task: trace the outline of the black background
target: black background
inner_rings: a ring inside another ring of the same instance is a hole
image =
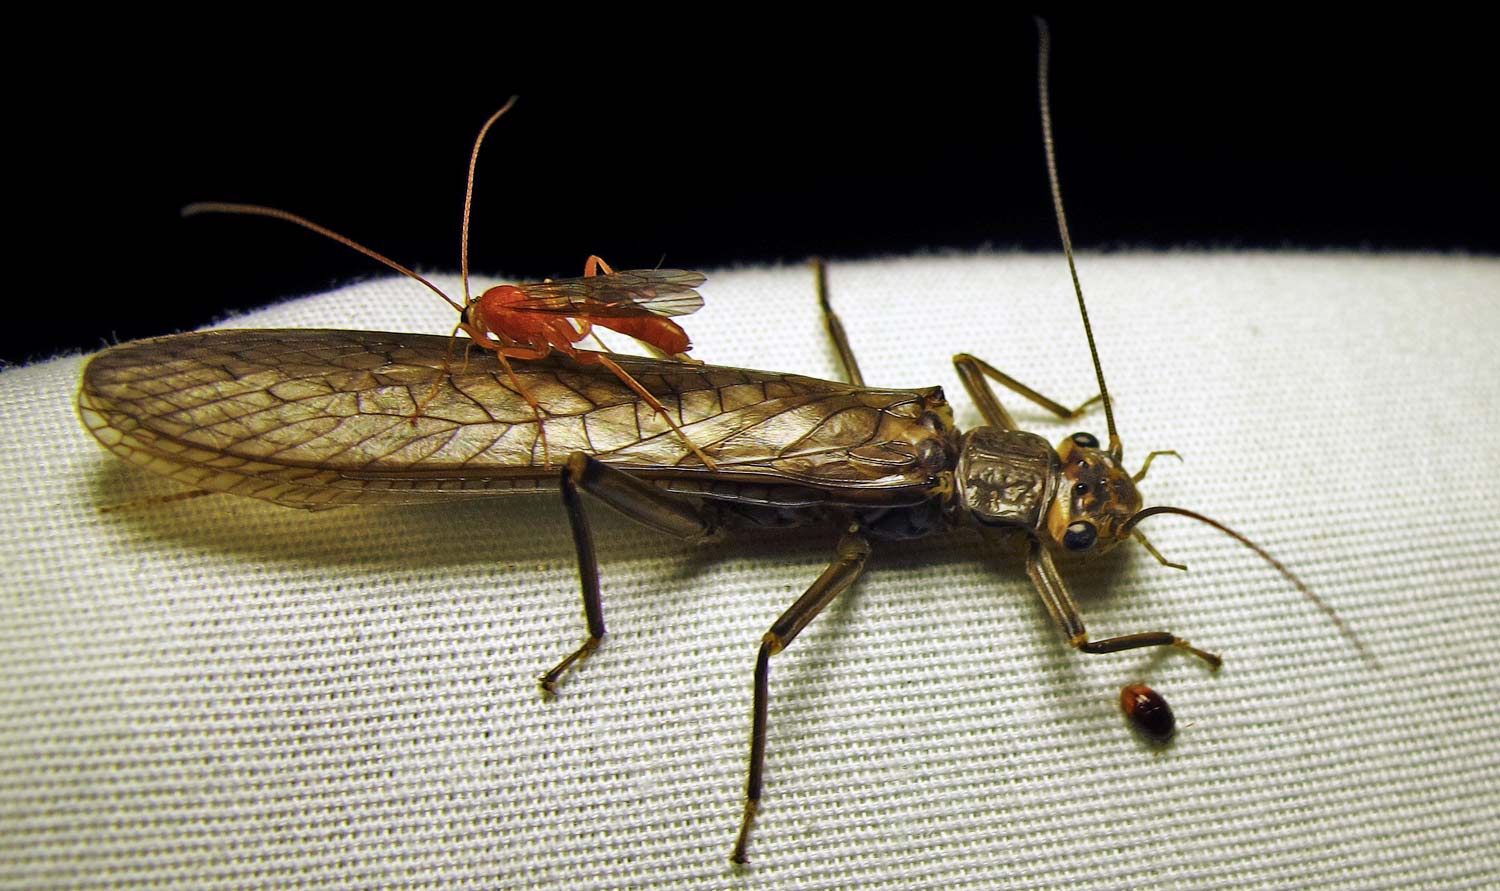
[[[198,200],[247,201],[295,210],[422,270],[455,271],[465,162],[476,128],[512,93],[522,101],[494,130],[480,163],[472,240],[475,269],[525,280],[577,274],[591,252],[622,268],[666,265],[699,268],[824,256],[839,258],[987,245],[1056,250],[1035,105],[1035,34],[1026,16],[924,23],[866,18],[729,22],[644,13],[625,23],[586,19],[543,25],[512,20],[143,22],[94,23],[90,35],[55,56],[71,87],[14,98],[12,222],[25,228],[0,358],[12,362],[203,325],[225,314],[385,272],[357,254],[281,222],[223,217],[178,218],[180,206]],[[1494,117],[1495,79],[1487,23],[1456,20],[1240,20],[1226,16],[1161,18],[1054,15],[1053,97],[1063,189],[1080,247],[1197,246],[1500,250]]]

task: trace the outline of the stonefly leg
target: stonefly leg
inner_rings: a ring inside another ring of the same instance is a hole
[[[832,308],[828,298],[826,280],[826,267],[822,258],[813,258],[810,262],[814,271],[815,287],[824,318],[826,328],[843,365],[847,382],[857,386],[864,386],[864,380],[842,322]]]
[[[1038,539],[1030,542],[1026,563],[1027,571],[1049,612],[1067,637],[1071,645],[1084,653],[1103,654],[1144,647],[1169,646],[1183,650],[1204,660],[1213,669],[1217,670],[1223,662],[1220,656],[1194,647],[1186,640],[1166,631],[1145,632],[1094,640],[1090,640],[1082,618],[1075,602],[1069,593],[1048,552]]]
[[[574,453],[569,457],[560,474],[560,487],[563,503],[571,525],[577,555],[582,601],[589,635],[577,649],[539,679],[540,686],[548,693],[555,693],[557,680],[571,667],[596,649],[606,632],[603,616],[597,561],[591,529],[577,492],[582,489],[629,518],[663,533],[688,541],[699,541],[711,535],[715,527],[704,510],[691,500],[667,492],[626,472],[609,466],[584,453]]]
[[[1010,430],[1020,429],[1000,402],[993,389],[985,379],[990,378],[1041,407],[1064,419],[1080,416],[1088,407],[1101,400],[1102,396],[1096,395],[1075,409],[1070,409],[1038,392],[980,359],[965,352],[953,356],[953,363],[962,383],[989,425]]]
[[[770,659],[785,648],[829,603],[853,584],[862,572],[871,551],[868,541],[860,534],[857,526],[852,526],[838,544],[836,559],[786,612],[774,622],[762,639],[754,675],[753,718],[745,807],[741,825],[730,859],[736,863],[744,863],[750,833],[758,808],[761,795],[768,714],[768,692]]]

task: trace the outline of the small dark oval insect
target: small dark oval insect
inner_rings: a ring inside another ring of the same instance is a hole
[[[1164,697],[1153,689],[1141,683],[1132,683],[1122,687],[1120,697],[1122,707],[1127,719],[1138,732],[1157,743],[1165,743],[1175,734],[1175,718],[1171,709]]]

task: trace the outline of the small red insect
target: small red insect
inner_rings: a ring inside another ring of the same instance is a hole
[[[696,312],[704,303],[695,288],[706,280],[699,272],[673,269],[614,271],[600,257],[590,256],[583,277],[490,288],[461,308],[459,325],[478,347],[494,351],[509,373],[507,358],[539,359],[556,350],[581,363],[603,365],[645,401],[674,430],[710,470],[717,465],[694,445],[656,398],[603,351],[581,350],[574,345],[591,335],[593,325],[632,337],[672,358],[691,361],[685,354],[691,346],[687,333],[666,317]],[[513,380],[540,420],[541,407]]]
[[[684,329],[664,317],[692,313],[704,305],[695,288],[706,280],[701,273],[676,269],[616,271],[596,255],[588,257],[583,277],[492,287],[473,299],[469,290],[468,242],[475,170],[479,152],[489,128],[515,104],[514,96],[484,123],[471,150],[463,213],[461,259],[463,302],[457,301],[418,273],[347,237],[290,212],[258,205],[218,202],[195,203],[183,208],[182,214],[223,213],[266,216],[300,225],[357,251],[425,285],[461,313],[453,334],[461,329],[470,336],[472,345],[495,353],[515,388],[536,415],[545,466],[551,464],[545,429],[544,409],[511,369],[508,359],[541,359],[556,350],[582,364],[602,365],[640,396],[710,470],[718,466],[685,433],[656,398],[603,351],[581,350],[575,345],[590,335],[594,325],[628,335],[669,357],[691,362],[685,354],[692,347]],[[428,401],[423,400],[416,409],[419,416]]]
[[[1153,689],[1141,683],[1134,683],[1123,686],[1120,696],[1122,709],[1132,726],[1142,734],[1157,743],[1166,743],[1175,733],[1175,718],[1167,700]]]

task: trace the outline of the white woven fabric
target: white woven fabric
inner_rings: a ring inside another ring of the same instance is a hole
[[[1500,883],[1500,670],[1500,525],[1500,427],[1493,415],[1500,373],[1500,262],[1410,254],[1084,254],[1080,264],[1130,464],[1152,449],[1178,449],[1186,462],[1159,461],[1142,487],[1148,501],[1199,509],[1260,540],[1334,606],[1381,661],[1365,665],[1324,617],[1253,554],[1208,528],[1166,516],[1145,523],[1156,546],[1192,571],[1164,569],[1138,548],[1064,571],[1097,635],[1168,628],[1226,656],[1217,676],[1178,654],[1078,655],[1061,640],[1012,554],[987,554],[966,534],[879,548],[863,581],[774,660],[766,795],[747,870],[726,863],[742,804],[754,656],[762,632],[832,558],[831,529],[687,547],[595,509],[610,638],[549,702],[534,680],[583,635],[568,525],[553,498],[305,513],[219,495],[101,515],[99,507],[176,490],[108,456],[79,426],[72,405],[82,357],[67,357],[0,375],[0,491],[5,549],[0,608],[0,876],[6,887],[331,888],[1338,888],[1478,888]],[[1056,255],[985,254],[835,264],[829,282],[871,385],[945,385],[964,427],[978,422],[947,360],[966,349],[1067,403],[1095,392],[1063,262]],[[806,266],[712,272],[704,311],[686,320],[703,360],[834,376]],[[232,324],[447,331],[451,311],[411,284],[384,279],[257,312]],[[1174,745],[1157,751],[1132,736],[1117,711],[1119,685],[1140,678],[1166,694],[1183,726]],[[1061,426],[1010,396],[1012,413],[1053,440],[1103,418]]]

